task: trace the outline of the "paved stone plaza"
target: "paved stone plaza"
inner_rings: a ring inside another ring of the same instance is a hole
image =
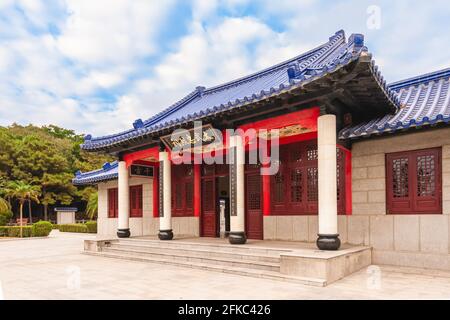
[[[306,286],[271,280],[253,278],[172,266],[118,260],[82,255],[83,239],[95,237],[81,234],[64,234],[54,231],[49,239],[17,240],[0,240],[0,298],[7,299],[450,299],[450,273],[405,268],[372,266],[324,288]]]

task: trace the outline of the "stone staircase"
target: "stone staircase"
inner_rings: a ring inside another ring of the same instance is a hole
[[[325,286],[327,280],[286,275],[280,272],[280,254],[292,252],[288,249],[282,249],[232,245],[226,244],[204,243],[195,242],[175,241],[166,242],[157,240],[137,239],[118,239],[105,241],[95,240],[86,240],[85,247],[85,254],[93,255],[111,258],[172,265],[253,277],[286,281],[316,286]],[[96,246],[92,246],[92,242],[96,242]]]

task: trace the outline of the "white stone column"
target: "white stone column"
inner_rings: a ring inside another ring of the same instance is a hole
[[[119,238],[126,238],[130,237],[129,223],[130,205],[129,200],[129,174],[127,166],[125,161],[119,161],[118,166],[118,229],[117,234]]]
[[[318,201],[319,214],[318,218],[319,224],[319,231],[317,243],[318,248],[322,250],[338,250],[340,246],[340,242],[337,228],[338,224],[337,209],[337,166],[336,143],[336,115],[323,115],[318,118]]]
[[[242,244],[246,243],[245,222],[245,181],[244,183],[245,175],[244,171],[245,159],[245,150],[242,137],[238,135],[230,137],[230,184],[231,204],[230,227],[229,242],[232,244]]]
[[[159,154],[160,167],[159,168],[159,196],[160,200],[159,203],[160,207],[159,212],[160,218],[160,223],[159,240],[173,240],[172,223],[171,192],[171,163],[169,159],[169,154],[165,151],[160,151]]]

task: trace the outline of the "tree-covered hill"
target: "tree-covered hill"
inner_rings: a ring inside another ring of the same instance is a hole
[[[80,145],[83,140],[83,136],[69,130],[52,125],[41,127],[31,125],[25,126],[14,124],[8,127],[0,127],[0,197],[7,198],[7,187],[11,182],[20,181],[35,186],[39,189],[39,204],[33,204],[33,216],[44,219],[52,210],[47,209],[59,205],[76,205],[80,210],[84,211],[89,195],[96,191],[93,187],[74,187],[71,182],[76,170],[88,171],[100,168],[104,162],[111,161],[111,157],[107,155],[91,154],[81,150]],[[17,213],[17,205],[13,199],[9,199],[14,212]]]

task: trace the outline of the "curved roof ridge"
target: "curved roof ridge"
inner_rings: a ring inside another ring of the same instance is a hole
[[[110,163],[106,162],[101,169],[91,171],[83,173],[80,171],[77,172],[72,180],[73,185],[87,185],[94,184],[111,180],[118,178],[118,160]]]
[[[197,87],[194,91],[190,93],[186,96],[169,107],[158,113],[148,119],[144,121],[144,125],[147,127],[152,125],[153,124],[157,121],[174,112],[178,110],[193,99],[199,96],[199,95],[204,88],[202,87]]]
[[[398,90],[402,88],[411,86],[419,84],[424,84],[434,80],[438,80],[444,78],[450,77],[450,68],[440,70],[429,73],[424,74],[409,78],[394,82],[388,85],[391,90]]]
[[[92,176],[100,173],[104,173],[112,170],[118,166],[118,162],[117,160],[112,162],[111,163],[107,162],[99,169],[87,172],[84,173],[80,171],[77,172],[76,177],[79,178],[84,178]]]
[[[144,122],[140,118],[133,123],[133,129],[113,135],[93,139],[90,135],[86,136],[85,141],[81,147],[85,150],[95,151],[104,150],[141,137],[153,135],[163,130],[176,127],[181,124],[201,119],[237,108],[307,85],[340,69],[360,59],[370,71],[367,75],[374,81],[374,86],[389,106],[397,108],[400,104],[396,92],[389,89],[366,46],[364,46],[364,34],[352,34],[347,41],[342,30],[329,37],[328,42],[314,49],[266,69],[245,77],[211,88],[198,87],[188,95],[171,106],[151,117]]]
[[[341,139],[367,137],[376,134],[391,133],[400,130],[407,130],[411,128],[417,128],[439,124],[439,123],[450,124],[450,68],[445,69],[421,75],[392,83],[388,87],[395,92],[402,105],[397,113],[360,124],[346,127],[340,132],[339,136]]]
[[[329,41],[295,57],[284,61],[279,63],[275,65],[242,77],[225,83],[208,88],[204,90],[204,94],[208,94],[235,86],[239,84],[244,83],[250,81],[255,78],[259,77],[268,73],[276,72],[279,68],[284,68],[289,65],[304,59],[308,57],[308,65],[321,56],[323,52],[318,55],[319,51],[328,49],[334,45],[338,40],[342,40],[342,44],[346,42],[345,33],[343,30],[338,30],[334,35],[329,38]],[[309,57],[309,56],[313,54],[316,53],[313,57]],[[309,61],[310,59],[313,61]]]
[[[309,65],[323,54],[322,50],[326,51],[331,48],[333,48],[336,43],[344,44],[346,39],[344,30],[339,30],[332,35],[327,42],[307,52],[285,61],[247,76],[216,86],[207,89],[203,87],[199,86],[193,91],[183,98],[165,109],[147,119],[143,122],[144,130],[147,130],[157,124],[166,117],[179,110],[184,106],[193,100],[206,94],[210,94],[214,92],[218,92],[249,81],[258,77],[274,72],[309,56],[314,54],[314,57],[308,57],[313,60],[306,65]],[[127,130],[113,134],[94,137],[90,135],[86,135],[85,142],[96,142],[118,138],[127,135],[134,135],[136,131],[135,127]]]

